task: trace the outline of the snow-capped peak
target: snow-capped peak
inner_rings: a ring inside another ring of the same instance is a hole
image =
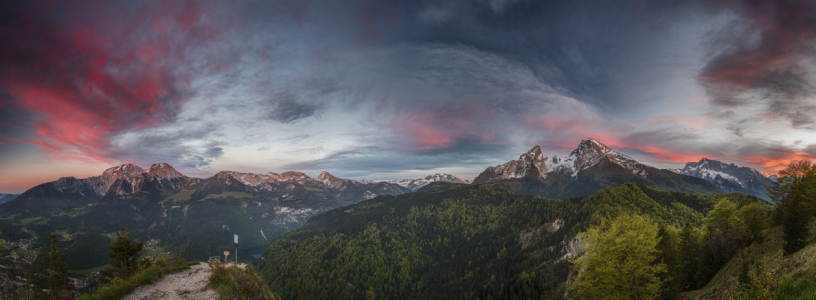
[[[750,190],[755,195],[762,197],[766,187],[772,184],[773,180],[762,174],[753,168],[737,166],[733,163],[725,163],[704,157],[698,162],[688,162],[683,169],[674,170],[676,173],[701,178],[709,181],[729,192],[733,192],[737,191],[742,192],[739,188]]]
[[[457,183],[464,184],[465,182],[455,176],[449,174],[445,174],[436,173],[436,174],[427,176],[423,178],[412,179],[390,180],[385,182],[396,184],[409,189],[415,191],[433,182],[444,182]]]
[[[490,167],[482,173],[486,176],[475,182],[487,182],[498,179],[520,178],[530,176],[531,172],[538,171],[538,177],[546,178],[550,174],[560,172],[568,172],[574,177],[582,170],[597,165],[602,159],[606,159],[629,170],[634,174],[644,177],[648,175],[646,166],[627,156],[613,150],[602,143],[590,137],[586,140],[582,140],[577,147],[566,157],[562,159],[554,155],[550,158],[542,154],[540,146],[535,146],[516,160],[494,167]]]

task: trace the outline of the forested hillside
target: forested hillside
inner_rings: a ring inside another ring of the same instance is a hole
[[[464,186],[436,183],[410,194],[395,196],[384,196],[327,212],[313,217],[303,226],[274,240],[257,263],[260,271],[272,289],[285,298],[330,299],[360,299],[370,290],[383,299],[442,299],[446,298],[489,299],[535,299],[562,296],[571,270],[568,258],[574,257],[579,244],[572,238],[588,226],[622,213],[644,214],[659,224],[681,226],[687,223],[695,227],[703,224],[704,217],[723,198],[740,205],[765,202],[757,198],[741,194],[698,195],[679,192],[667,192],[633,184],[624,184],[602,190],[588,197],[552,200],[534,196],[519,195],[499,187],[480,184]]]

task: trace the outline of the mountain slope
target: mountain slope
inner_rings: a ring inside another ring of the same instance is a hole
[[[10,194],[0,193],[0,204],[10,201],[14,199],[20,195],[21,194]]]
[[[713,183],[727,192],[737,192],[749,194],[768,200],[769,199],[765,193],[767,187],[773,184],[773,180],[764,176],[755,169],[746,167],[741,167],[734,164],[727,164],[706,158],[702,158],[699,162],[688,162],[683,169],[675,170],[675,173],[701,178]]]
[[[644,185],[666,190],[708,194],[724,192],[714,184],[701,179],[651,167],[640,163],[629,157],[615,151],[596,140],[590,138],[583,141],[565,158],[544,156],[538,145],[515,160],[495,167],[489,167],[475,179],[473,183],[489,183],[499,185],[517,193],[537,195],[550,198],[561,199],[577,196],[586,196],[604,188],[628,182]]]
[[[565,200],[552,200],[534,196],[519,195],[497,186],[484,184],[464,185],[433,183],[414,193],[392,196],[383,196],[320,214],[312,218],[303,226],[272,241],[257,264],[260,271],[271,287],[284,298],[297,298],[304,288],[306,299],[359,299],[370,286],[379,297],[386,299],[518,299],[561,298],[570,267],[565,259],[574,255],[577,244],[572,237],[588,225],[599,222],[601,218],[624,212],[636,212],[649,215],[657,222],[679,226],[687,222],[700,225],[704,215],[723,197],[741,205],[763,200],[743,194],[700,195],[677,192],[667,192],[629,183],[604,189],[588,197]]]
[[[0,205],[0,231],[10,240],[41,237],[53,230],[63,231],[68,238],[63,256],[72,269],[86,269],[104,264],[108,259],[103,251],[86,251],[108,242],[107,235],[123,226],[139,238],[156,241],[159,246],[167,250],[174,249],[190,240],[190,249],[197,259],[206,260],[208,256],[218,250],[232,249],[232,234],[241,234],[241,259],[253,259],[247,255],[258,255],[270,240],[303,224],[309,217],[326,210],[386,194],[399,194],[411,191],[392,183],[369,183],[337,178],[325,172],[318,178],[311,178],[305,174],[296,172],[257,174],[226,171],[205,179],[184,176],[168,164],[155,164],[145,169],[129,163],[105,170],[102,175],[83,179],[67,177],[32,188],[13,200]]]

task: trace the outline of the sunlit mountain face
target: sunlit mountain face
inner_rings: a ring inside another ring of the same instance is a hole
[[[316,179],[323,170],[340,178],[378,180],[416,179],[439,173],[470,181],[489,166],[497,166],[539,144],[541,152],[565,157],[582,141],[590,136],[635,161],[658,168],[677,169],[703,158],[752,169],[770,176],[792,161],[816,158],[816,61],[812,47],[816,38],[816,3],[805,1],[531,1],[520,0],[440,1],[15,1],[0,3],[0,151],[0,192],[16,194],[62,177],[87,178],[101,174],[107,167],[129,163],[145,166],[164,161],[186,176],[206,178],[224,170],[262,174],[295,170]]]

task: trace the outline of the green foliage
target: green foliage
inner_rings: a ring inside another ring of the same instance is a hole
[[[794,273],[789,280],[782,283],[775,291],[773,296],[777,299],[786,300],[801,300],[816,299],[816,265],[812,265],[808,270],[804,270]]]
[[[605,189],[587,197],[556,200],[518,195],[493,185],[456,185],[434,184],[414,193],[397,196],[383,196],[312,217],[305,225],[272,241],[256,265],[272,289],[286,299],[364,299],[368,287],[372,287],[379,298],[388,299],[424,298],[429,299],[463,298],[470,299],[530,299],[563,297],[570,262],[562,259],[572,236],[602,221],[626,214],[645,215],[657,224],[681,226],[688,222],[694,234],[693,253],[695,272],[691,274],[691,281],[696,280],[697,263],[707,272],[700,274],[700,282],[710,279],[712,274],[705,266],[706,262],[697,258],[706,256],[699,235],[692,225],[701,226],[705,215],[724,197],[739,205],[765,201],[752,196],[733,194],[697,195],[679,192],[667,192],[633,184],[625,184]],[[660,252],[677,258],[684,267],[680,235],[673,232],[662,249],[676,249],[677,254]],[[674,275],[662,274],[663,281],[676,276],[683,291],[688,287],[684,271]]]
[[[577,237],[585,247],[579,252],[579,257],[571,261],[577,273],[574,284],[570,288],[570,298],[575,299],[654,299],[659,295],[662,283],[660,275],[666,271],[666,265],[662,262],[655,263],[658,252],[657,245],[659,241],[657,237],[658,226],[647,217],[635,215],[623,214],[607,223],[603,221],[600,225],[591,227]]]
[[[740,245],[740,241],[744,235],[744,223],[738,218],[737,211],[737,205],[725,199],[721,199],[707,215],[704,221],[704,230],[706,234],[704,238],[704,243],[707,248],[712,259],[717,268],[729,260],[736,252]]]
[[[760,242],[763,238],[762,232],[770,226],[769,210],[758,203],[751,203],[751,204],[744,206],[737,212],[737,216],[745,225],[746,234],[749,242]]]
[[[251,265],[247,265],[246,270],[242,270],[234,265],[228,268],[223,264],[216,262],[210,262],[209,265],[212,271],[207,287],[218,289],[221,295],[219,299],[229,300],[236,299],[250,299],[279,300],[280,298],[269,290],[269,288],[263,281],[260,275]]]
[[[67,276],[69,269],[67,265],[61,261],[58,255],[59,250],[64,247],[60,242],[55,232],[51,232],[47,237],[47,247],[41,248],[38,256],[28,271],[28,281],[33,287],[36,298],[60,299],[68,299],[72,298],[71,291],[73,287],[69,282]]]
[[[776,299],[775,289],[780,285],[780,270],[769,271],[764,259],[755,262],[751,262],[743,258],[740,275],[740,283],[738,287],[739,298],[746,300],[771,300]]]
[[[366,300],[374,300],[376,295],[376,294],[373,289],[374,288],[370,286],[367,292],[366,293]]]
[[[780,177],[772,186],[768,187],[768,195],[779,207],[782,214],[781,220],[785,242],[785,252],[790,255],[805,246],[810,235],[808,224],[813,217],[816,206],[816,167],[806,160],[791,164],[779,172]]]
[[[108,256],[112,259],[111,264],[111,268],[100,273],[101,282],[103,283],[114,278],[126,279],[139,271],[139,261],[144,245],[143,241],[136,242],[132,234],[125,231],[125,227],[123,225],[121,230],[116,233],[116,239],[112,241],[109,249]]]
[[[657,258],[656,262],[663,262],[666,266],[666,272],[660,274],[661,281],[664,282],[662,294],[662,298],[673,299],[683,288],[683,269],[682,258],[680,248],[680,236],[678,230],[671,225],[666,225],[660,224],[658,230],[657,237],[659,241],[656,247],[657,251]]]
[[[284,298],[331,299],[350,299],[365,298],[367,287],[373,287],[378,297],[385,299],[466,297],[481,298],[491,294],[493,298],[538,298],[551,292],[555,286],[555,277],[541,276],[525,281],[519,278],[521,273],[546,272],[564,279],[568,271],[566,262],[554,263],[537,270],[542,261],[553,261],[562,255],[547,247],[560,243],[566,236],[566,229],[549,231],[544,225],[568,214],[573,203],[519,195],[489,185],[438,185],[414,193],[392,197],[380,197],[341,209],[336,209],[314,217],[304,226],[273,241],[257,265],[271,287]],[[519,241],[521,236],[528,237],[524,246]]]

